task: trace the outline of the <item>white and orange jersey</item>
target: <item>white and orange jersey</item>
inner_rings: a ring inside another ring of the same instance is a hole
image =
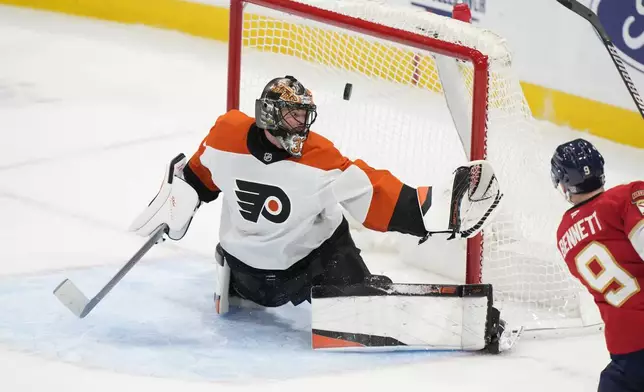
[[[197,189],[201,199],[207,201],[214,199],[219,192],[224,193],[219,240],[226,252],[253,268],[265,270],[285,270],[309,254],[330,237],[343,219],[341,205],[357,220],[368,228],[379,231],[397,231],[423,237],[426,231],[421,217],[431,202],[430,190],[424,188],[414,189],[404,184],[388,171],[373,169],[361,160],[352,161],[341,154],[330,141],[311,131],[299,159],[269,143],[263,131],[255,126],[255,120],[239,111],[233,110],[218,118],[196,153],[192,156],[186,169],[187,181]]]

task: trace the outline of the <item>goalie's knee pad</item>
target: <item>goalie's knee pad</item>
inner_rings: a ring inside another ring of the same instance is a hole
[[[251,309],[259,309],[263,307],[250,300],[241,297],[232,286],[231,282],[232,278],[232,273],[227,261],[222,247],[218,244],[216,248],[215,260],[216,260],[215,270],[216,276],[216,285],[214,297],[215,307],[216,314],[226,314],[229,310],[230,306]]]

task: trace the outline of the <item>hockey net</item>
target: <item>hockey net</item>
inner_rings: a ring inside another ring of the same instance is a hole
[[[437,274],[432,283],[462,281],[491,283],[504,318],[534,329],[576,327],[596,322],[586,317],[585,294],[578,282],[571,277],[556,250],[554,238],[559,216],[565,207],[563,199],[550,186],[549,171],[550,149],[537,148],[543,145],[518,81],[512,70],[512,57],[504,39],[491,32],[460,21],[409,8],[400,8],[369,0],[310,0],[305,3],[288,0],[231,0],[228,105],[254,115],[254,101],[269,80],[277,76],[293,75],[312,91],[318,108],[318,118],[312,129],[333,141],[343,154],[352,159],[362,158],[375,168],[387,169],[411,186],[435,185],[450,177],[456,167],[471,159],[488,159],[495,169],[505,196],[499,216],[483,234],[466,242],[434,238],[419,247],[416,239],[401,235],[367,233],[354,225],[355,236],[362,249],[392,249],[404,263]],[[353,87],[350,100],[343,97],[347,82]]]

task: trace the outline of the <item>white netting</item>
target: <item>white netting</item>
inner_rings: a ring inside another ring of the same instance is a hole
[[[343,153],[353,159],[362,158],[372,166],[387,169],[411,186],[434,185],[449,179],[453,170],[467,159],[450,113],[458,112],[456,105],[471,114],[473,70],[470,63],[458,61],[457,76],[439,77],[435,58],[431,52],[414,48],[246,3],[244,10],[242,40],[240,109],[254,115],[254,101],[269,80],[277,76],[293,75],[313,92],[319,115],[313,129],[332,140]],[[555,248],[554,236],[563,201],[551,187],[549,177],[549,154],[533,147],[541,142],[519,83],[512,71],[512,59],[505,40],[493,33],[459,21],[407,8],[397,8],[371,1],[337,1],[321,0],[306,3],[327,10],[477,49],[489,57],[490,68],[488,92],[487,157],[494,167],[505,195],[502,212],[484,236],[483,257],[483,281],[494,285],[496,301],[503,303],[505,315],[536,326],[559,326],[580,317],[580,286],[569,275]],[[465,256],[464,242],[432,239],[419,248],[408,236],[394,235],[398,248],[407,262],[432,270],[444,277],[461,280]],[[448,107],[443,92],[447,84],[460,98]],[[353,93],[350,100],[342,99],[345,83],[352,83]],[[382,237],[378,237],[373,243],[382,243]]]

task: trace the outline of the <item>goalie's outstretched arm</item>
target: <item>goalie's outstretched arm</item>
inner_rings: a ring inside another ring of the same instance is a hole
[[[362,160],[351,161],[347,160],[343,173],[339,176],[334,185],[334,194],[342,206],[357,220],[368,229],[383,232],[394,231],[419,237],[425,236],[427,232],[423,220],[423,216],[419,207],[419,199],[417,189],[405,184],[387,170],[374,169]]]
[[[469,238],[480,232],[489,222],[501,199],[501,194],[493,171],[489,163],[482,161],[474,161],[457,169],[447,184],[414,188],[403,183],[388,171],[374,169],[361,160],[352,161],[347,160],[334,187],[336,198],[350,214],[367,228],[378,231],[394,231],[417,236],[426,239],[429,234],[442,233]]]

